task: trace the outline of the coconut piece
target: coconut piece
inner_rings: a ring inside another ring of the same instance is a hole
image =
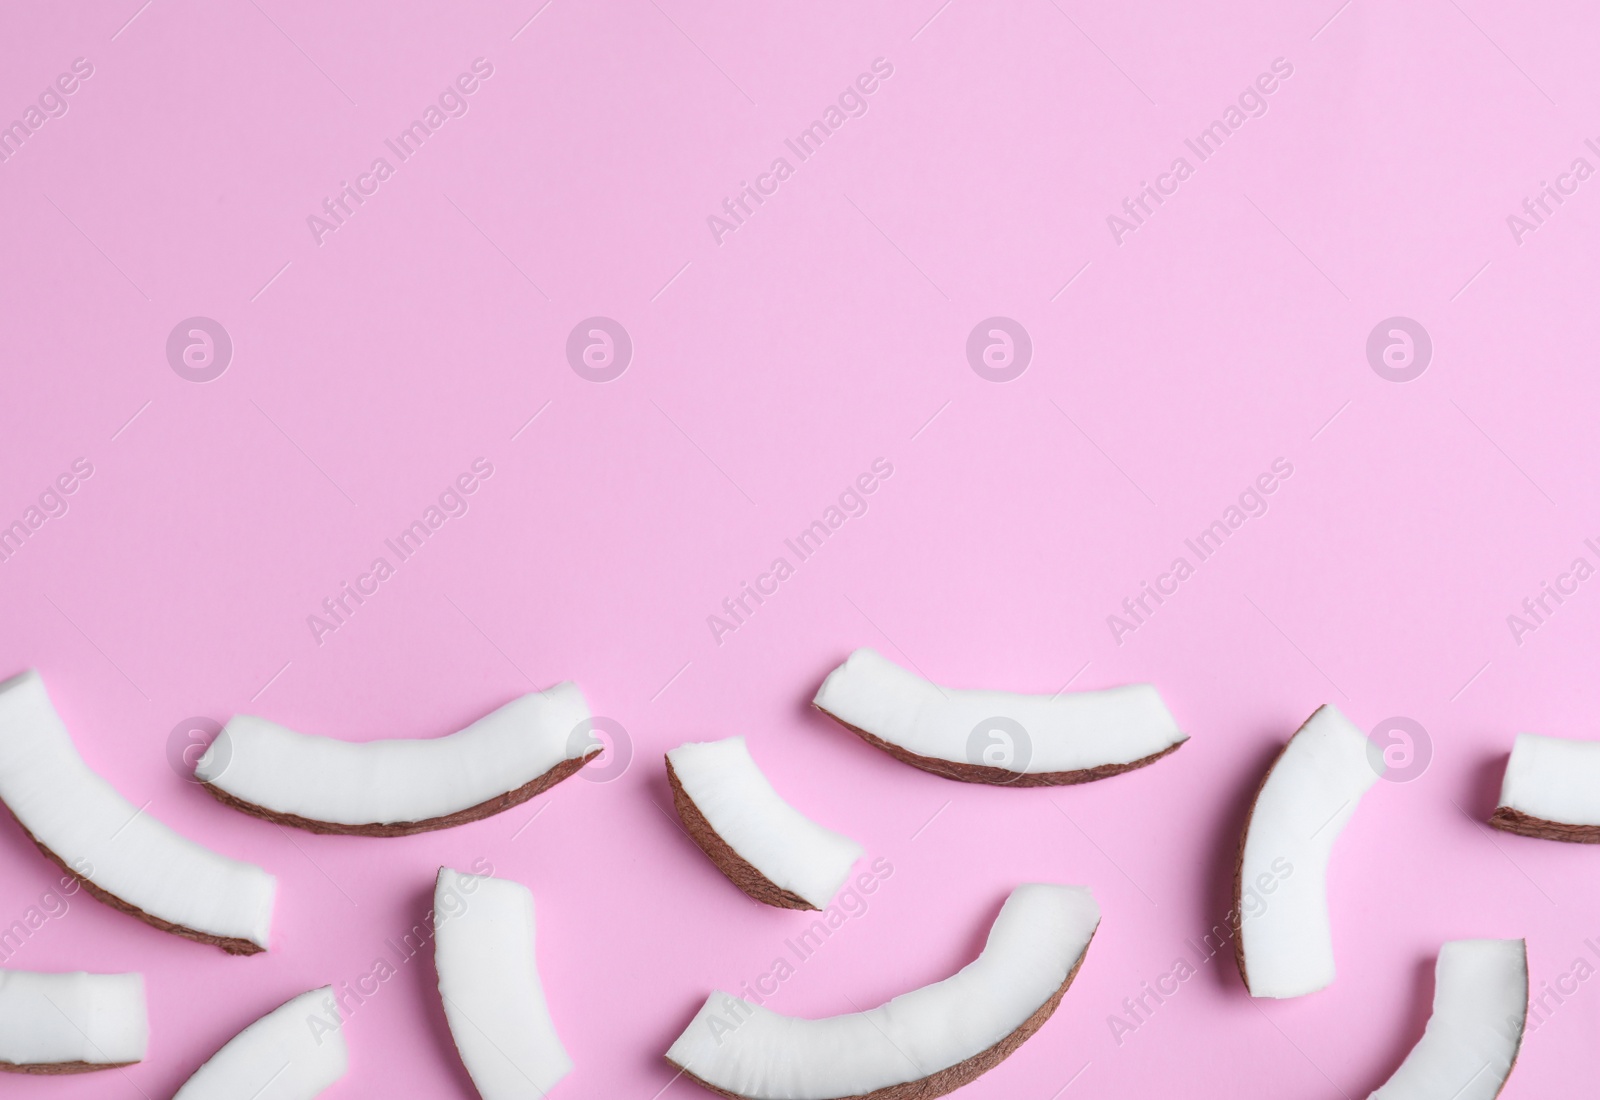
[[[1098,780],[1147,765],[1174,751],[1187,739],[1152,684],[1129,685],[1105,690],[1049,695],[1030,695],[940,687],[894,664],[870,648],[861,648],[829,674],[814,697],[813,705],[877,748],[914,767],[960,781],[1022,786],[1066,785]]]
[[[667,771],[677,812],[690,836],[729,880],[754,899],[773,906],[795,909],[826,909],[863,852],[861,845],[808,819],[779,796],[751,756],[743,736],[718,741],[680,745],[666,754]]]
[[[1499,804],[1488,821],[1501,830],[1537,838],[1582,843],[1600,843],[1600,742],[1571,740],[1530,734],[1517,735],[1505,771]]]
[[[1004,904],[977,959],[951,977],[899,996],[871,1010],[812,1020],[788,1017],[726,993],[714,992],[666,1054],[667,1061],[714,1093],[753,1100],[929,1100],[967,1084],[1008,1057],[1048,1020],[1079,969],[1101,915],[1087,887],[1027,883],[1016,888]]]
[[[348,1068],[348,1054],[331,985],[303,993],[253,1022],[227,1043],[196,1071],[177,1093],[173,1100],[310,1100],[341,1078]]]
[[[1492,1100],[1500,1094],[1517,1058],[1524,1032],[1528,1000],[1528,978],[1525,941],[1520,939],[1474,939],[1444,942],[1437,958],[1432,1012],[1423,1035],[1390,1079],[1370,1095],[1369,1100]]]
[[[223,857],[175,832],[123,797],[81,760],[37,673],[31,670],[0,684],[0,797],[39,849],[99,900],[163,930],[238,954],[253,954],[267,948],[275,885],[275,878],[257,866]]]
[[[466,1068],[483,1100],[539,1100],[572,1069],[572,1063],[560,1041],[548,1011],[535,961],[535,912],[532,894],[523,884],[488,876],[464,874],[441,866],[435,885],[435,955],[440,993],[451,1034]]]
[[[141,1061],[147,1052],[148,1024],[142,974],[43,973],[0,969],[0,1071],[47,1075],[72,1074],[125,1066]]]
[[[591,715],[579,687],[569,682],[518,698],[455,733],[433,739],[385,739],[356,743],[298,733],[257,716],[234,716],[196,764],[195,775],[222,803],[273,822],[319,833],[393,837],[456,826],[497,814],[524,802],[571,775],[604,750],[583,724]]]
[[[1326,895],[1326,871],[1331,849],[1365,793],[1380,776],[1381,757],[1370,751],[1368,739],[1333,706],[1324,704],[1300,727],[1265,774],[1242,835],[1236,868],[1232,917],[1239,970],[1252,996],[1288,999],[1326,988],[1335,978],[1331,925]]]

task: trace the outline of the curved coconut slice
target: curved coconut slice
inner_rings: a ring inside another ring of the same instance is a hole
[[[1153,763],[1187,740],[1153,686],[1144,683],[1097,691],[1050,695],[1023,695],[996,691],[943,688],[904,670],[870,648],[858,649],[825,679],[812,703],[866,741],[908,764],[954,780],[1023,786],[1067,785],[1101,779]]]
[[[1265,774],[1245,827],[1236,868],[1232,917],[1238,966],[1250,994],[1258,997],[1291,998],[1326,988],[1335,978],[1331,927],[1326,896],[1326,869],[1332,847],[1365,792],[1379,777],[1366,737],[1333,706],[1321,706],[1294,735]]]
[[[665,1056],[669,1062],[715,1093],[754,1100],[925,1100],[951,1092],[999,1064],[1045,1023],[1076,974],[1100,919],[1100,910],[1086,887],[1030,884],[1016,888],[1000,910],[980,957],[951,977],[905,994],[871,1010],[815,1020],[786,1017],[726,993],[714,992]]]
[[[275,888],[275,878],[257,866],[223,857],[177,834],[120,795],[80,759],[38,673],[31,670],[0,684],[0,797],[39,848],[99,900],[163,930],[241,955],[266,950]]]
[[[143,981],[141,974],[41,973],[0,969],[0,1071],[50,1075],[79,1073],[125,1066],[141,1061],[147,1051],[148,1029]]]
[[[570,682],[518,698],[452,735],[430,739],[386,739],[357,743],[301,734],[261,718],[243,715],[232,718],[196,765],[195,775],[224,804],[268,820],[320,833],[394,837],[465,824],[511,809],[575,773],[604,748],[578,728],[591,715],[579,688]]]
[[[1505,772],[1499,804],[1488,821],[1502,830],[1536,838],[1583,843],[1600,843],[1600,742],[1569,740],[1530,734],[1517,735]]]
[[[494,877],[463,874],[442,866],[437,877],[435,900],[435,955],[440,991],[450,1031],[465,1066],[483,1100],[539,1100],[573,1068],[549,1015],[536,965],[534,903],[530,890],[519,883]]]
[[[861,845],[808,819],[781,798],[752,759],[743,736],[713,742],[684,744],[665,754],[676,810],[691,837],[733,884],[758,901],[785,909],[826,909],[863,852]]]
[[[250,1024],[206,1061],[176,1094],[173,1100],[311,1100],[341,1078],[348,1068],[348,1054],[331,985],[303,993]]]
[[[1432,1013],[1423,1035],[1394,1074],[1369,1100],[1492,1100],[1499,1095],[1516,1061],[1524,1031],[1528,999],[1528,977],[1524,940],[1477,939],[1445,942],[1437,959]]]

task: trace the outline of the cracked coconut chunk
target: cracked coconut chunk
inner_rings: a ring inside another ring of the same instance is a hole
[[[1585,843],[1600,843],[1600,742],[1571,740],[1528,734],[1517,735],[1505,772],[1499,804],[1490,818],[1490,824],[1503,830],[1537,838]]]
[[[331,986],[305,992],[251,1023],[206,1061],[173,1097],[178,1100],[311,1100],[345,1075],[348,1067],[348,1054]]]
[[[234,954],[250,954],[267,949],[276,880],[259,867],[219,855],[162,825],[146,808],[133,805],[86,765],[77,752],[36,671],[29,671],[0,684],[0,797],[42,851],[79,880],[99,900],[166,931],[221,947]]]
[[[452,1036],[464,1064],[483,1100],[541,1100],[573,1067],[556,1032],[547,1007],[535,960],[535,911],[532,893],[518,882],[440,868],[435,891],[435,952],[440,994]]]
[[[1335,978],[1332,932],[1326,892],[1326,870],[1334,843],[1355,811],[1364,792],[1378,779],[1382,760],[1370,751],[1368,739],[1333,706],[1321,706],[1297,731],[1268,770],[1257,795],[1242,838],[1235,879],[1235,947],[1241,975],[1253,997],[1292,998],[1326,988]]]
[[[518,698],[452,735],[428,739],[383,739],[359,743],[302,734],[255,716],[234,716],[198,762],[194,774],[223,803],[272,821],[323,833],[400,836],[467,823],[510,809],[575,773],[603,750],[588,730],[589,709],[578,687],[570,682]]]
[[[691,837],[733,883],[758,901],[785,908],[826,909],[864,851],[859,844],[810,820],[780,797],[754,761],[742,736],[718,741],[680,745],[666,754],[668,774],[677,811]]]
[[[1432,1012],[1423,1035],[1390,1079],[1370,1095],[1369,1100],[1494,1100],[1501,1091],[1516,1061],[1524,1031],[1528,1000],[1528,981],[1525,940],[1517,939],[1478,939],[1447,942],[1441,947],[1437,962]]]
[[[1187,739],[1153,686],[1146,684],[1056,695],[1031,695],[941,687],[896,665],[869,648],[858,649],[825,679],[812,704],[874,746],[915,767],[958,781],[1034,786],[1073,784],[1101,779],[1148,765],[1175,750]]]
[[[1004,903],[979,958],[951,977],[907,993],[868,1011],[811,1020],[784,1016],[730,994],[714,992],[666,1054],[666,1060],[712,1091],[753,1100],[926,1100],[952,1091],[999,1064],[1045,1023],[1076,974],[1100,920],[1100,909],[1086,887],[1027,883],[1016,888]]]
[[[129,1065],[144,1059],[149,1038],[143,979],[141,974],[40,973],[16,970],[0,970],[0,1070],[51,1075],[84,1072]]]

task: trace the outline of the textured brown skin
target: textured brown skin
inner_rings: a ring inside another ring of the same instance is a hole
[[[721,872],[736,886],[750,897],[765,904],[785,909],[816,910],[815,906],[798,895],[775,884],[741,856],[713,828],[683,787],[670,761],[666,759],[666,768],[675,808],[687,833]]]
[[[95,899],[117,910],[135,917],[160,930],[198,942],[213,945],[232,955],[251,955],[262,952],[266,949],[248,939],[221,937],[174,923],[148,913],[123,899],[104,890],[73,869],[53,851],[40,841],[17,818],[18,824],[44,855],[75,880]]]
[[[92,1063],[80,1061],[56,1063],[34,1063],[22,1064],[0,1061],[0,1072],[49,1076],[78,1074],[110,1069],[118,1069],[137,1064],[132,1062],[116,1063]]]
[[[1091,944],[1086,943],[1084,949],[1057,990],[1016,1029],[990,1047],[963,1061],[924,1077],[874,1090],[868,1093],[825,1099],[830,1100],[932,1100],[962,1087],[1001,1063],[1042,1027],[1054,1012],[1078,973]],[[681,1071],[685,1076],[713,1093],[736,1100],[748,1100],[743,1095],[722,1089],[708,1083],[668,1058],[668,1063]]]
[[[564,761],[524,785],[473,806],[451,814],[420,821],[349,825],[306,818],[291,814],[277,812],[239,798],[206,781],[200,784],[226,806],[280,825],[291,826],[319,834],[382,837],[398,837],[459,826],[498,814],[525,802],[572,775],[603,752],[603,748],[597,748],[584,756]]]
[[[951,761],[918,755],[847,722],[813,702],[812,706],[868,743],[906,764],[945,778],[964,782],[1019,787],[1034,787],[1072,785],[1099,780],[1147,766],[1175,751],[1186,741],[1187,736],[1162,751],[1128,763],[1100,765],[1092,768],[1061,772],[1021,773],[1002,768]]]
[[[1489,819],[1489,825],[1507,832],[1534,838],[1566,842],[1594,844],[1600,843],[1600,826],[1567,823],[1535,817],[1506,806],[1496,807]]]
[[[1235,865],[1233,904],[1229,916],[1232,929],[1235,955],[1240,975],[1248,992],[1250,985],[1242,935],[1242,898],[1244,853],[1256,805],[1267,782],[1292,741],[1292,736],[1265,771],[1252,799],[1241,833]],[[1300,729],[1310,721],[1310,716]]]

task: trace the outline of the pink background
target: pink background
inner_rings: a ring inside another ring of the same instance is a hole
[[[893,877],[768,1003],[784,1013],[836,1014],[947,975],[973,956],[1008,889],[1035,879],[1091,884],[1105,919],[1079,979],[1043,1032],[964,1096],[1361,1096],[1385,1079],[1422,1031],[1441,940],[1526,935],[1535,985],[1557,979],[1600,933],[1600,852],[1485,831],[1513,733],[1593,736],[1600,583],[1590,580],[1519,646],[1505,620],[1599,536],[1593,454],[1597,180],[1518,244],[1505,218],[1580,155],[1600,98],[1592,16],[1577,3],[1134,4],[1111,16],[1075,0],[690,6],[680,0],[335,7],[292,0],[211,4],[124,0],[0,14],[0,121],[17,116],[79,56],[95,73],[0,169],[0,306],[8,396],[0,416],[0,520],[9,523],[80,456],[95,473],[0,571],[0,674],[38,666],[88,762],[164,822],[280,877],[271,953],[244,960],[156,932],[79,895],[6,961],[29,969],[143,970],[151,1002],[150,1058],[122,1075],[4,1082],[17,1097],[165,1097],[236,1030],[294,993],[367,974],[386,941],[425,918],[434,868],[482,859],[535,891],[540,971],[575,1070],[558,1095],[695,1097],[659,1057],[710,989],[757,978],[807,919],[750,903],[720,876],[671,821],[659,754],[680,741],[743,734],[783,795],[893,864]],[[456,830],[387,842],[292,834],[222,808],[168,765],[169,734],[186,718],[247,712],[341,738],[439,735],[530,689],[569,677],[632,737],[633,763],[614,782],[569,781],[530,807]],[[1337,846],[1330,882],[1340,977],[1330,990],[1291,1003],[1252,1003],[1221,956],[1118,1045],[1106,1020],[1224,915],[1244,802],[1283,739],[1323,701],[1368,729],[1397,714],[1422,723],[1434,749],[1420,779],[1376,785]],[[805,708],[823,673],[862,644],[952,684],[1045,692],[1153,680],[1193,740],[1155,768],[1082,788],[1014,791],[954,784],[896,764]],[[348,1021],[351,1071],[329,1097],[471,1097],[422,954]],[[479,456],[495,473],[413,560],[319,646],[305,620]],[[495,70],[454,118],[319,247],[305,220],[479,56]],[[1588,983],[1528,1037],[1507,1097],[1574,1095],[1599,1071],[1600,984]],[[1105,621],[1280,456],[1295,472],[1223,549],[1120,645]],[[705,621],[880,456],[894,475],[742,628],[716,642]],[[880,56],[895,68],[854,118],[719,246],[705,221]],[[1105,221],[1280,56],[1294,76],[1120,246]],[[1027,372],[1003,386],[979,378],[964,358],[968,331],[992,314],[1019,320],[1035,344]],[[592,314],[617,318],[636,345],[627,373],[598,386],[566,365],[567,332]],[[237,350],[221,378],[198,386],[168,368],[167,333],[195,314],[220,320]],[[0,923],[20,918],[57,877],[8,817],[0,826]],[[1436,353],[1420,379],[1395,385],[1367,365],[1367,333],[1394,314],[1426,326]]]

